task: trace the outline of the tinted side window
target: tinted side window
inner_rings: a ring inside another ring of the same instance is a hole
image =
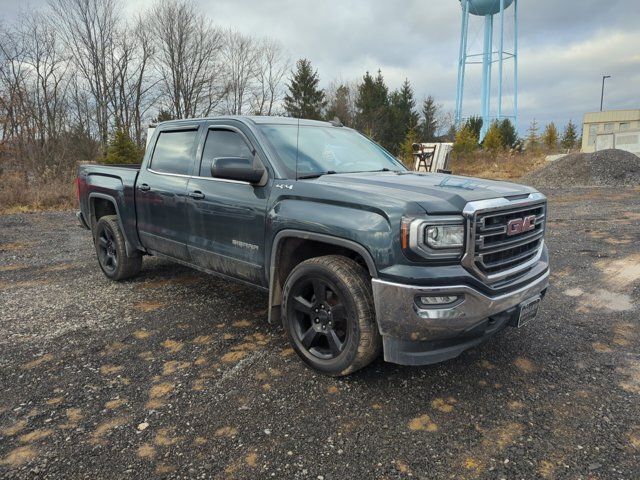
[[[197,135],[197,130],[192,130],[188,131],[161,132],[156,143],[151,162],[151,168],[156,171],[166,173],[181,174],[186,175],[190,174],[193,161],[193,148]]]
[[[252,159],[253,155],[252,149],[246,143],[242,135],[234,131],[228,130],[209,130],[205,143],[199,175],[205,177],[211,177],[211,168],[213,159],[223,157],[240,157]]]

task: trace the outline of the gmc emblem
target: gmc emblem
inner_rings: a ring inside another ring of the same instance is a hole
[[[527,232],[535,228],[536,215],[531,215],[526,217],[517,219],[513,219],[508,222],[507,227],[507,235],[511,236]]]

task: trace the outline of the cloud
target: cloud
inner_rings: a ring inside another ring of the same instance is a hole
[[[220,26],[236,28],[245,33],[276,38],[288,49],[293,60],[306,56],[317,69],[325,86],[335,79],[348,81],[359,78],[367,71],[381,69],[389,86],[396,88],[409,77],[419,100],[431,94],[449,110],[454,106],[460,26],[460,8],[458,0],[198,0],[198,6]],[[520,130],[524,131],[534,116],[541,124],[553,120],[562,127],[570,118],[579,123],[584,112],[599,108],[601,74],[614,76],[608,81],[605,97],[606,108],[640,108],[637,86],[640,80],[640,39],[637,29],[640,18],[640,3],[636,0],[588,0],[574,1],[542,0],[520,0]],[[479,112],[479,81],[471,82],[478,74],[470,68],[468,88],[465,94],[465,110],[469,113]],[[5,19],[14,18],[22,4],[14,0],[0,0],[0,9]],[[482,28],[480,19],[474,19],[469,39],[479,48]],[[129,14],[151,5],[151,0],[128,0],[125,7]],[[44,4],[44,0],[34,0],[29,8],[35,8]],[[507,13],[507,21],[513,13],[511,8]],[[507,38],[513,36],[508,29]]]

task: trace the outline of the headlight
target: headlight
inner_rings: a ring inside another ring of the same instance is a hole
[[[425,233],[425,243],[431,248],[437,249],[458,248],[463,246],[464,242],[464,225],[432,225],[427,227]]]
[[[430,216],[425,218],[403,218],[401,229],[401,247],[408,257],[414,259],[418,256],[428,259],[455,259],[460,258],[463,252],[465,240],[465,228],[463,216]]]

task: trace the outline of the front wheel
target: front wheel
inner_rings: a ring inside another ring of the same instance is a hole
[[[330,255],[306,260],[294,268],[285,283],[283,295],[283,324],[293,348],[306,364],[323,373],[333,376],[340,376],[352,373],[370,364],[381,352],[381,339],[376,325],[370,279],[362,267],[352,260],[342,256]]]
[[[142,257],[138,252],[131,256],[127,256],[125,240],[119,226],[118,217],[114,215],[101,217],[96,226],[94,239],[96,251],[100,267],[106,276],[113,280],[123,280],[131,277],[137,274],[141,270]]]

